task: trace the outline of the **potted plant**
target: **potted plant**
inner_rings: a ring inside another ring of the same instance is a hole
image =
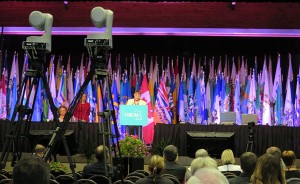
[[[97,146],[95,142],[89,137],[88,136],[85,140],[80,143],[79,147],[80,157],[86,160],[87,164],[90,164],[93,160],[95,154],[95,150]]]
[[[119,141],[120,149],[122,157],[129,160],[129,171],[130,173],[136,170],[143,170],[144,168],[144,158],[147,153],[147,148],[143,141],[140,139],[139,139],[137,135],[130,135],[126,134],[124,138]],[[128,165],[124,165],[124,173],[126,176],[126,166]]]
[[[51,162],[49,163],[50,169],[50,173],[55,177],[57,176],[66,174],[68,170],[67,167],[60,162]]]

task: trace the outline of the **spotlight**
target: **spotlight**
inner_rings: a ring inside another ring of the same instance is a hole
[[[68,1],[64,1],[64,5],[65,9],[68,9],[69,5],[69,2]]]
[[[230,4],[230,8],[233,10],[235,10],[236,5],[236,1],[232,1]]]

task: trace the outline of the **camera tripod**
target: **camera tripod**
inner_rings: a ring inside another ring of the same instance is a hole
[[[255,124],[254,122],[250,122],[249,124],[248,122],[248,130],[249,128],[248,136],[248,140],[246,148],[246,152],[253,152],[254,142],[254,133],[255,133],[253,129],[253,127]]]
[[[67,124],[59,122],[58,118],[57,109],[54,104],[51,94],[49,86],[45,74],[46,72],[44,66],[46,59],[47,50],[41,49],[33,46],[27,50],[29,58],[29,68],[26,72],[20,88],[20,92],[18,95],[16,105],[13,111],[12,118],[5,137],[5,142],[2,151],[0,159],[1,159],[1,169],[4,169],[10,152],[12,152],[13,157],[12,160],[12,166],[14,166],[17,161],[21,159],[22,153],[22,146],[25,140],[28,136],[35,104],[37,92],[37,90],[40,84],[40,80],[43,82],[46,94],[49,102],[50,108],[53,114],[55,123],[57,127],[55,131],[51,140],[55,137],[53,142],[49,143],[45,160],[48,160],[50,155],[57,140],[62,140],[70,165],[75,181],[77,181],[74,169],[74,165],[72,161],[69,149],[67,145],[66,140],[64,134]],[[31,98],[32,100],[32,104],[30,104]]]

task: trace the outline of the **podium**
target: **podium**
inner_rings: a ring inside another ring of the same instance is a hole
[[[120,105],[119,117],[120,121],[120,125],[126,126],[126,132],[129,132],[129,128],[132,127],[135,129],[137,128],[138,130],[137,132],[140,139],[142,139],[142,126],[146,126],[148,123],[148,106],[146,105]]]

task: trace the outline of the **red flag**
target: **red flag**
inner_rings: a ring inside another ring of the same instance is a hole
[[[141,99],[145,101],[147,103],[148,107],[148,125],[143,127],[143,137],[144,141],[146,144],[150,144],[153,142],[154,130],[154,119],[152,105],[150,94],[149,90],[148,85],[146,74],[143,75],[143,80],[141,86]]]

